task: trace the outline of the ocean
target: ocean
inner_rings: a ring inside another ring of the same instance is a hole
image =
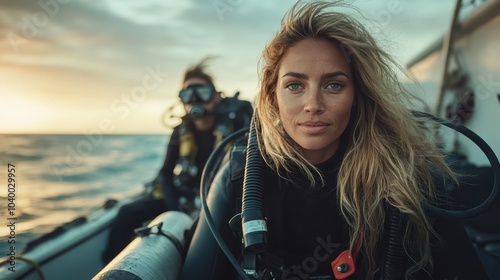
[[[144,183],[154,180],[163,162],[168,135],[0,135],[0,210],[0,216],[2,227],[0,227],[0,252],[4,252],[12,245],[8,243],[9,237],[15,234],[16,249],[19,253],[29,241],[53,230],[57,227],[74,219],[91,213],[100,207],[109,199],[121,199],[139,192],[144,188]],[[15,220],[15,230],[11,231],[9,224]]]

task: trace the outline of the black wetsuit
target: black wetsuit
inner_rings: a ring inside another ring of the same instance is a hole
[[[270,168],[266,168],[261,180],[266,183],[264,190],[264,204],[268,230],[268,266],[282,266],[286,268],[279,279],[308,279],[314,276],[328,276],[332,278],[315,278],[319,279],[334,279],[330,263],[341,252],[346,249],[349,238],[349,231],[345,222],[338,209],[335,186],[340,158],[338,154],[318,166],[322,172],[327,173],[326,187],[310,188],[307,179],[295,173],[288,181],[278,177]],[[488,279],[486,273],[463,228],[458,221],[436,217],[433,221],[434,229],[443,242],[432,241],[433,260],[434,266],[431,276],[421,269],[413,279]],[[241,195],[241,184],[241,179],[236,174],[243,171],[235,171],[235,166],[243,166],[233,162],[224,169],[219,184],[226,185],[219,191],[219,200],[214,201],[212,205],[226,205],[225,217],[220,224],[220,231],[223,238],[237,258],[241,257],[241,239],[233,234],[228,224],[229,219],[238,212]],[[213,268],[207,267],[210,271],[205,272],[201,269],[200,276],[209,274],[213,277],[203,279],[238,279],[234,270],[220,250],[214,253],[207,254],[202,257],[204,262],[213,262]],[[356,273],[348,279],[364,279],[366,270],[363,264],[363,257],[361,253],[358,259]],[[182,279],[189,279],[196,276],[185,266]],[[188,252],[187,267],[194,263],[199,265],[201,261],[193,261]],[[376,260],[380,261],[385,249],[382,245]],[[203,222],[198,225],[200,232],[205,231]],[[210,245],[202,245],[209,249]],[[203,243],[209,243],[207,238]],[[374,279],[381,279],[379,275]]]

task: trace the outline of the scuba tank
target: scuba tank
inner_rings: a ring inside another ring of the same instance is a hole
[[[112,280],[117,279],[128,280],[171,279],[177,279],[180,274],[183,263],[184,254],[189,242],[186,238],[185,232],[190,230],[194,219],[185,213],[177,211],[168,211],[158,216],[145,227],[136,230],[137,237],[108,264],[96,275],[91,279],[96,280]]]

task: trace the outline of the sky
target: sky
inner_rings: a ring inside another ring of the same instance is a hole
[[[177,104],[183,71],[207,56],[214,56],[209,65],[209,72],[214,76],[216,88],[231,97],[238,90],[242,99],[253,101],[258,89],[258,63],[263,48],[279,28],[282,16],[296,2],[289,0],[272,1],[250,0],[143,0],[139,1],[123,0],[82,1],[77,0],[2,0],[0,4],[0,120],[0,133],[89,134],[133,134],[166,133],[170,130],[162,121],[162,115],[169,106]],[[446,33],[451,23],[455,0],[357,0],[352,3],[363,12],[365,19],[360,18],[384,48],[395,56],[402,66]]]

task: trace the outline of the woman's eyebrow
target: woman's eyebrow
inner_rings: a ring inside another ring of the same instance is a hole
[[[342,71],[337,71],[333,72],[325,73],[321,75],[321,79],[327,79],[336,77],[340,76],[344,76],[348,78],[350,77],[345,73]],[[308,77],[306,74],[295,72],[287,72],[281,77],[283,78],[287,76],[303,79],[308,79]]]
[[[282,77],[283,78],[287,76],[289,76],[302,79],[308,79],[308,76],[306,74],[294,72],[289,72],[285,73]]]
[[[340,76],[346,76],[344,77],[349,78],[349,76],[345,73],[342,71],[334,71],[336,72],[331,72],[322,74],[321,77],[322,81],[324,79],[334,78]]]

